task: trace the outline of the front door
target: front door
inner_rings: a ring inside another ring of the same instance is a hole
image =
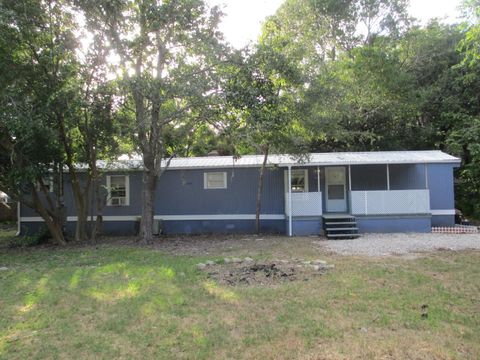
[[[347,212],[346,187],[346,174],[345,167],[325,167],[326,189],[326,212]]]

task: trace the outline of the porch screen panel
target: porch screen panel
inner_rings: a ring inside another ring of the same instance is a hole
[[[382,190],[387,190],[387,175],[386,165],[359,165],[351,166],[351,178],[352,190],[355,191]]]
[[[292,193],[292,216],[317,216],[322,215],[322,194],[323,193],[319,192]],[[285,204],[286,214],[289,215],[289,194],[287,193],[285,197]]]
[[[423,164],[393,164],[389,166],[390,176],[390,190],[406,190],[425,189],[425,169]]]
[[[352,213],[359,215],[375,215],[398,214],[428,214],[430,211],[429,190],[393,190],[391,191],[355,191],[351,193],[352,205]]]

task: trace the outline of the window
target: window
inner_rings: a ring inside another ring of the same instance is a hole
[[[53,177],[54,176],[51,175],[43,177],[42,181],[44,186],[45,186],[46,191],[51,193],[54,192],[54,188]],[[35,187],[36,191],[41,192],[43,191],[40,182],[35,183]]]
[[[225,172],[207,172],[209,173],[204,173],[204,189],[226,189],[227,187],[227,173]]]
[[[294,192],[308,192],[308,170],[306,169],[294,169],[296,170],[291,170],[291,191]],[[285,173],[285,184],[288,184],[288,170],[286,170]],[[285,191],[288,192],[288,187],[287,185]]]
[[[129,177],[124,175],[112,175],[107,177],[107,187],[108,191],[107,206],[129,206]]]

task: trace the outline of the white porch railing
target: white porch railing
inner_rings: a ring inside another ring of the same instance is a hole
[[[303,192],[301,193],[292,193],[292,216],[317,216],[322,215],[322,192]],[[289,195],[287,192],[285,195],[285,212],[288,217],[289,214]]]
[[[351,191],[351,210],[353,215],[375,215],[398,214],[425,214],[430,213],[430,207],[429,190],[390,190],[386,191]]]

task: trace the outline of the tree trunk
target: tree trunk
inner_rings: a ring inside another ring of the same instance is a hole
[[[92,169],[94,191],[95,203],[95,213],[96,217],[95,224],[92,230],[91,239],[95,243],[102,232],[103,220],[103,199],[101,189],[101,180],[98,173],[96,166],[95,165]]]
[[[88,198],[88,191],[82,194],[79,184],[75,185],[72,181],[72,189],[74,194],[77,219],[76,225],[75,236],[75,241],[85,241],[87,238],[88,210],[87,200]]]
[[[62,225],[59,219],[54,217],[50,214],[42,203],[38,195],[36,190],[32,189],[32,195],[33,203],[36,211],[43,219],[52,237],[54,243],[61,245],[65,245],[66,241],[62,229]]]
[[[154,170],[151,170],[146,167],[143,174],[142,204],[142,214],[140,228],[139,240],[144,243],[148,244],[153,242],[153,229],[154,207],[154,201],[156,185],[156,176]]]
[[[259,178],[257,191],[256,208],[256,216],[255,221],[256,233],[259,234],[260,232],[260,222],[261,200],[262,192],[263,188],[264,176],[266,165],[268,158],[269,148],[267,147],[269,146],[265,147],[263,163],[261,168]]]

